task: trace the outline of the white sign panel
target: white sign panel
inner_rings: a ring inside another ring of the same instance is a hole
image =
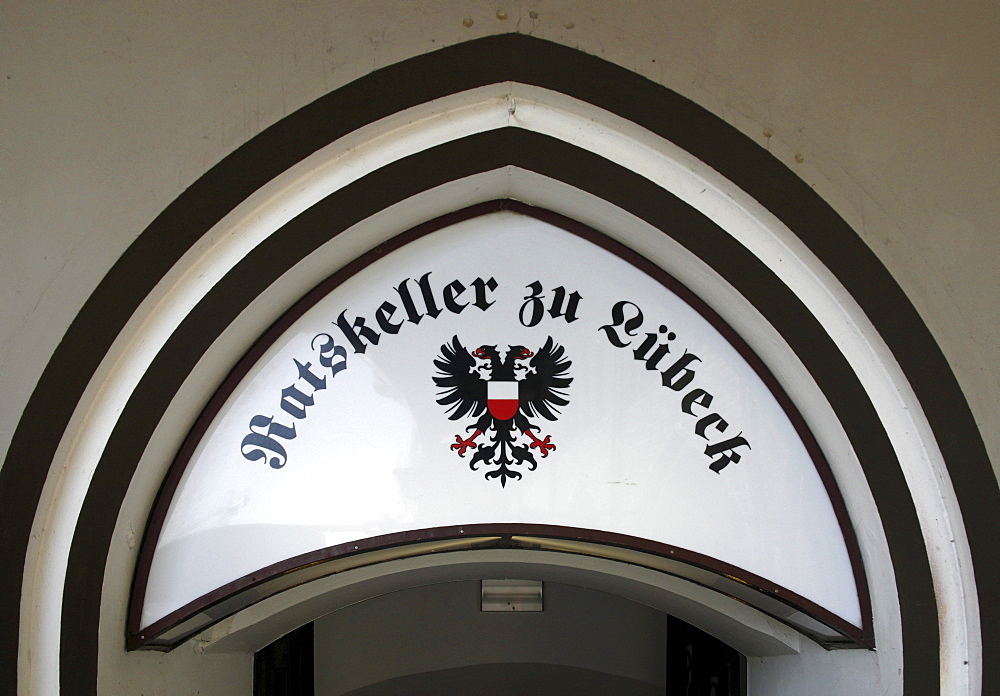
[[[534,217],[505,212],[469,219],[424,236],[386,255],[336,287],[298,318],[253,366],[211,423],[184,471],[157,540],[142,610],[143,627],[222,587],[284,559],[351,541],[412,530],[476,524],[543,524],[628,535],[697,552],[786,588],[858,627],[862,621],[854,575],[841,527],[810,454],[770,388],[723,333],[663,283],[595,243]]]

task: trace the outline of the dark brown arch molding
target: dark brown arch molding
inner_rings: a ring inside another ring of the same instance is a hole
[[[782,164],[722,120],[667,89],[615,65],[557,44],[511,33],[460,44],[382,69],[339,89],[280,121],[225,158],[168,207],[122,256],[84,305],[53,355],[22,415],[0,477],[4,532],[0,541],[4,587],[20,588],[31,525],[49,465],[74,408],[101,359],[145,295],[194,242],[253,191],[311,153],[360,126],[433,98],[509,79],[565,93],[632,120],[694,154],[751,195],[793,230],[838,278],[870,317],[914,387],[945,457],[969,535],[978,587],[990,588],[1000,581],[1000,560],[993,551],[990,518],[1000,506],[1000,497],[984,446],[962,392],[927,327],[877,258],[827,204]],[[874,410],[844,359],[798,300],[748,253],[722,234],[698,239],[665,210],[663,193],[649,182],[592,155],[540,136],[505,129],[441,146],[380,169],[302,216],[281,234],[280,264],[288,266],[337,231],[425,187],[511,163],[570,183],[621,206],[675,237],[730,281],[776,325],[827,394],[858,451],[885,526],[900,593],[904,647],[904,681],[907,693],[936,693],[939,680],[937,614],[929,568],[913,504],[886,434],[877,425]],[[64,606],[60,680],[65,693],[96,694],[98,629],[101,586],[116,515],[144,444],[172,395],[201,352],[276,275],[258,273],[275,262],[275,242],[257,248],[200,303],[163,348],[129,402],[95,474],[82,510],[70,554]],[[3,694],[16,694],[19,597],[10,591],[0,598],[0,686]],[[984,693],[1000,692],[1000,603],[982,603]],[[337,226],[306,231],[308,218],[333,213]]]

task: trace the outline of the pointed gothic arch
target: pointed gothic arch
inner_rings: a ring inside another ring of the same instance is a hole
[[[61,651],[38,650],[38,669],[51,667],[45,655],[54,656],[64,686],[82,694],[96,691],[103,602],[121,602],[105,595],[108,558],[125,500],[146,507],[164,469],[163,452],[148,449],[183,435],[188,421],[171,411],[186,382],[202,368],[221,380],[225,363],[199,363],[221,337],[222,355],[236,355],[261,326],[244,318],[277,294],[294,300],[295,282],[283,286],[285,276],[336,235],[374,218],[417,221],[476,202],[475,178],[517,170],[539,176],[512,178],[510,188],[546,181],[536,195],[566,201],[604,201],[588,211],[597,220],[613,207],[659,231],[718,274],[775,329],[806,368],[853,447],[884,531],[900,608],[899,637],[906,683],[938,683],[941,662],[956,659],[953,635],[975,652],[978,640],[974,579],[962,567],[962,549],[936,543],[957,529],[928,522],[952,498],[927,487],[926,473],[949,462],[964,462],[962,471],[952,470],[958,505],[979,495],[975,477],[989,470],[980,438],[943,357],[906,298],[864,244],[805,184],[730,127],[686,100],[623,69],[564,47],[514,34],[463,44],[400,63],[346,86],[276,124],[215,167],[165,211],[134,244],[88,301],[57,351],[26,410],[3,471],[5,485],[25,491],[17,509],[35,510],[50,461],[95,454],[79,487],[69,487],[63,505],[80,513],[49,533],[51,548],[64,548],[63,566],[28,564],[39,596],[63,605],[59,621],[28,612],[25,648],[61,638]],[[321,197],[285,225],[222,258],[212,254],[228,233],[220,224],[267,200],[293,177],[341,154],[328,151],[376,141],[425,104],[435,108],[490,85],[501,85],[482,109],[495,121],[463,133],[411,127],[412,151],[377,162]],[[706,228],[689,201],[680,200],[652,171],[636,172],[634,143],[687,156],[691,170],[732,184],[725,192],[787,236],[735,239],[724,227]],[[566,98],[586,115],[609,114],[626,137],[602,151],[575,141],[558,114],[550,123],[529,127],[514,120],[531,108],[532,87]],[[27,550],[32,514],[24,513],[9,532],[18,557]],[[989,526],[971,524],[985,506],[962,506],[973,549],[988,548],[988,540],[975,537]],[[954,593],[959,619],[938,620],[934,592]],[[884,407],[894,401],[913,408],[917,434]],[[185,296],[177,293],[177,281],[206,268],[212,271]],[[975,570],[983,585],[995,576],[994,560],[977,555]],[[850,334],[851,323],[878,332],[858,339]],[[819,264],[795,266],[781,251]],[[80,413],[95,410],[109,418],[83,421]],[[5,627],[5,641],[17,643],[16,626]],[[804,284],[809,270],[818,280],[812,291]],[[337,251],[342,262],[353,258],[348,247]],[[72,582],[58,582],[62,567]]]

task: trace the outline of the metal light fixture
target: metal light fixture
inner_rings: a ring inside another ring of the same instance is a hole
[[[481,611],[486,612],[538,612],[543,611],[543,582],[534,580],[484,579],[480,582],[482,586]]]

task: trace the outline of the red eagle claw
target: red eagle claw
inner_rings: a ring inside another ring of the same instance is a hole
[[[551,436],[545,436],[543,441],[536,438],[530,429],[525,429],[524,432],[529,438],[531,441],[529,448],[538,448],[543,458],[548,456],[549,451],[556,449],[556,445],[550,442]]]
[[[465,451],[471,446],[475,445],[475,440],[483,431],[477,430],[470,438],[463,440],[460,435],[456,435],[456,443],[451,444],[450,448],[457,451],[460,457],[464,457]]]

